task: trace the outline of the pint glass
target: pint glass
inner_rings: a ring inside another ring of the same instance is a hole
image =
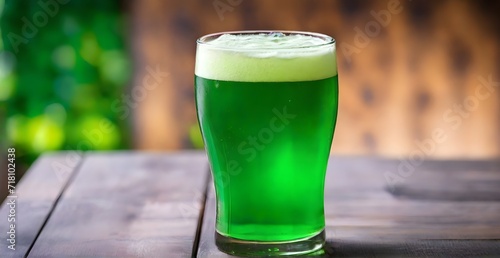
[[[257,256],[303,254],[318,250],[323,246],[325,237],[324,200],[324,183],[328,159],[336,121],[338,101],[338,84],[335,42],[333,38],[322,34],[305,32],[275,31],[242,31],[207,35],[197,40],[195,76],[195,87],[197,114],[209,161],[216,193],[216,245],[221,251],[232,254]]]

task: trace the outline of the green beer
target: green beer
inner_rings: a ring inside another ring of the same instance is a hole
[[[219,249],[230,253],[255,255],[305,253],[316,250],[322,246],[324,239],[324,182],[327,163],[335,125],[337,111],[338,87],[334,43],[331,38],[323,35],[306,33],[248,32],[249,33],[209,35],[198,42],[195,78],[197,112],[214,180],[217,202],[216,236]]]

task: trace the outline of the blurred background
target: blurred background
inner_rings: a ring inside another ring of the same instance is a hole
[[[408,0],[323,0],[311,1],[289,0],[212,0],[208,1],[156,0],[131,1],[61,0],[19,1],[0,0],[0,152],[6,157],[7,147],[15,147],[20,174],[43,152],[62,150],[117,150],[121,149],[158,150],[203,149],[197,122],[194,103],[193,80],[196,39],[205,34],[223,31],[268,29],[315,31],[336,37],[340,90],[339,114],[331,153],[345,155],[374,155],[402,159],[417,152],[424,153],[426,158],[468,159],[500,157],[500,87],[494,85],[500,78],[500,1]],[[5,196],[6,187],[0,187],[0,200]],[[1,185],[6,185],[6,176],[1,176]]]

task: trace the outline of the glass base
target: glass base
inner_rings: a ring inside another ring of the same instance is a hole
[[[221,251],[228,254],[242,256],[269,256],[292,255],[298,255],[311,253],[321,249],[325,242],[325,233],[323,229],[321,232],[311,237],[290,241],[269,242],[265,242],[242,240],[224,236],[217,232],[215,232],[215,241],[218,248]]]

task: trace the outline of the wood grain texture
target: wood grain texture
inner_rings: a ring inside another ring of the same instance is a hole
[[[315,254],[320,257],[494,257],[500,256],[500,160],[480,161],[426,161],[415,167],[414,172],[406,177],[402,181],[390,184],[385,175],[389,173],[400,174],[402,161],[360,157],[332,157],[330,161],[326,178],[325,197],[325,204],[327,244],[323,251]],[[218,251],[214,243],[215,207],[215,198],[212,191],[208,196],[198,252],[199,257],[231,257]]]
[[[207,183],[207,161],[204,153],[171,153],[167,154],[151,153],[112,153],[90,154],[82,166],[80,172],[64,194],[34,246],[29,257],[191,257],[197,229],[197,224],[204,199],[205,187]]]
[[[494,86],[490,92],[481,87],[479,76],[500,82],[500,36],[499,21],[500,1],[457,1],[451,0],[421,1],[395,0],[402,8],[401,12],[392,14],[388,22],[364,44],[358,44],[357,30],[365,31],[367,25],[375,21],[373,14],[387,11],[390,0],[365,1],[353,0],[323,0],[311,1],[291,0],[217,1],[145,0],[132,3],[133,52],[136,64],[135,85],[140,85],[147,65],[159,65],[171,74],[145,101],[139,102],[136,111],[136,132],[137,146],[142,149],[170,149],[189,147],[188,129],[196,125],[193,88],[193,78],[196,38],[209,33],[235,30],[266,29],[316,31],[334,36],[337,40],[340,93],[338,122],[332,152],[338,154],[374,154],[398,158],[420,150],[417,143],[432,139],[434,130],[443,130],[447,138],[425,155],[432,158],[462,157],[483,158],[500,156],[500,90]],[[219,13],[214,6],[216,2],[226,7]],[[348,45],[356,48],[354,53],[348,51]],[[478,89],[484,98],[478,99]],[[240,3],[233,6],[229,3]]]
[[[25,257],[44,225],[64,188],[78,167],[83,157],[70,152],[65,152],[54,154],[46,154],[40,157],[30,168],[16,187],[16,205],[15,209],[16,241],[15,251],[8,249],[7,234],[10,224],[7,219],[10,212],[10,207],[6,204],[13,198],[9,197],[5,200],[0,208],[0,232],[2,232],[2,243],[0,249],[1,257],[7,258],[12,257]]]

